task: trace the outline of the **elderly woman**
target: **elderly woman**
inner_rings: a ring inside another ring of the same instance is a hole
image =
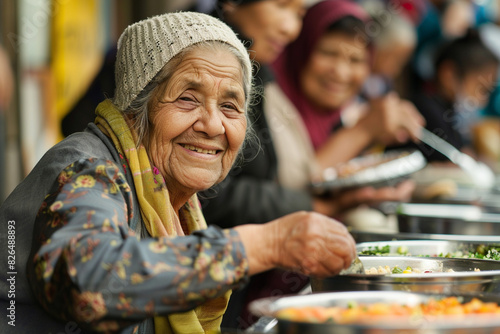
[[[14,191],[0,209],[0,216],[6,227],[0,235],[3,245],[11,245],[17,261],[2,264],[15,279],[15,298],[8,294],[7,277],[2,277],[2,309],[14,305],[14,326],[8,328],[22,333],[79,332],[81,328],[99,331],[134,333],[203,333],[219,327],[231,290],[247,281],[249,276],[278,266],[317,276],[334,275],[350,264],[355,253],[354,241],[342,224],[319,214],[299,212],[262,225],[246,225],[224,230],[214,227],[207,228],[195,193],[223,180],[235,161],[245,139],[251,86],[251,63],[245,48],[228,26],[211,16],[192,13],[176,13],[158,16],[137,23],[127,28],[119,39],[116,65],[116,91],[114,99],[102,102],[96,110],[97,118],[84,132],[72,135],[48,151],[30,174]],[[32,239],[31,254],[25,253]]]

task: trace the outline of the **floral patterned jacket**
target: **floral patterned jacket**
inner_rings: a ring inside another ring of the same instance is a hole
[[[247,278],[248,265],[243,246],[236,232],[213,227],[182,237],[150,238],[140,222],[140,215],[133,187],[126,163],[117,153],[112,144],[95,126],[90,125],[87,132],[99,137],[108,150],[91,145],[88,151],[81,154],[56,175],[46,175],[46,181],[51,183],[50,189],[42,200],[34,223],[31,253],[27,259],[26,275],[34,297],[50,315],[59,320],[85,330],[129,333],[153,333],[154,329],[151,317],[191,309],[202,303],[244,283]],[[63,142],[48,152],[51,157],[64,159],[64,151],[72,148]],[[4,209],[13,217],[7,218],[2,205],[0,212],[8,219],[16,219],[19,225],[22,213],[16,218],[12,203],[16,197],[7,199],[9,205]],[[35,171],[52,162],[42,158]],[[32,187],[30,192],[40,192],[40,188]],[[68,142],[75,143],[74,137]]]

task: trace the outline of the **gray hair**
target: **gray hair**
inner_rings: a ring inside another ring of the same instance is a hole
[[[222,50],[228,51],[237,58],[241,66],[243,74],[243,86],[245,98],[245,113],[247,120],[247,125],[245,137],[245,141],[242,148],[249,142],[256,140],[256,135],[251,124],[249,116],[249,109],[254,98],[254,93],[252,85],[252,73],[250,73],[245,65],[248,55],[243,55],[233,46],[223,42],[217,41],[204,41],[185,48],[178,54],[168,62],[148,84],[122,113],[132,118],[132,127],[135,131],[137,135],[137,147],[141,144],[146,136],[148,135],[150,126],[149,119],[150,112],[155,106],[155,99],[160,90],[169,80],[177,67],[181,62],[184,57],[197,48],[205,48],[208,52],[212,52]]]

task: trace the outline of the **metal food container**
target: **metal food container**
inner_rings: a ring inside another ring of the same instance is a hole
[[[452,258],[434,258],[391,256],[384,257],[372,256],[359,256],[365,269],[383,267],[387,265],[391,268],[397,266],[403,269],[409,266],[415,269],[419,269],[422,273],[379,275],[357,274],[341,275],[325,278],[311,278],[312,292],[341,291],[368,291],[372,290],[401,291],[428,293],[446,293],[455,294],[489,292],[500,293],[500,262],[491,260]],[[455,272],[445,272],[450,269]],[[428,270],[432,273],[423,273]],[[481,271],[473,271],[477,268]]]
[[[384,241],[407,240],[435,240],[456,241],[472,243],[500,243],[500,236],[484,235],[472,235],[450,234],[419,233],[409,233],[405,232],[395,233],[384,233],[368,231],[351,230],[349,231],[357,243],[369,242]]]
[[[437,257],[441,256],[448,257],[461,257],[468,258],[470,254],[473,259],[475,253],[485,253],[485,249],[489,249],[491,247],[500,248],[500,239],[498,243],[490,242],[469,242],[457,241],[435,240],[401,240],[397,241],[386,241],[366,242],[358,243],[356,246],[358,254],[367,255],[398,256],[418,256]],[[388,252],[381,254],[368,254],[384,248]]]
[[[472,315],[469,317],[457,318],[432,321],[419,321],[414,319],[409,321],[390,321],[383,323],[348,325],[341,325],[333,323],[322,324],[301,322],[281,319],[277,318],[277,333],[326,334],[344,334],[407,333],[440,333],[447,334],[470,333],[500,333],[500,316],[488,316]],[[294,296],[278,298],[267,298],[256,300],[250,304],[250,309],[255,315],[266,317],[274,317],[278,310],[288,307],[321,306],[329,307],[334,306],[348,307],[349,303],[368,304],[380,302],[404,304],[411,306],[426,302],[431,298],[440,298],[448,295],[431,295],[397,291],[371,291],[367,292],[355,291],[351,292],[341,292],[321,293],[299,296]],[[474,295],[467,294],[457,296],[467,303],[471,298],[476,297],[485,302],[500,302],[500,296],[494,295]]]
[[[496,191],[488,191],[471,188],[462,188],[458,187],[455,195],[450,196],[446,196],[429,199],[414,197],[413,202],[418,203],[444,204],[463,205],[474,205],[480,207],[484,212],[493,213],[500,213],[500,194]]]
[[[396,150],[389,152],[376,154],[372,154],[353,159],[336,169],[332,168],[326,170],[321,181],[310,183],[310,189],[314,194],[319,195],[330,193],[335,193],[343,189],[353,188],[365,186],[371,186],[375,187],[382,186],[393,185],[408,177],[413,173],[423,168],[428,163],[421,152],[417,150],[411,151]],[[346,170],[352,170],[355,172],[345,175],[339,174],[337,170],[342,168]]]
[[[479,207],[474,205],[442,204],[403,203],[398,206],[396,212],[398,223],[399,232],[412,233],[419,233],[469,235],[485,235],[500,236],[500,214],[485,212]]]

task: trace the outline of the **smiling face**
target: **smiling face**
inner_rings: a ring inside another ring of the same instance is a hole
[[[369,54],[366,46],[362,43],[357,42],[355,38],[346,34],[338,32],[331,32],[323,35],[318,42],[312,52],[308,62],[301,73],[300,82],[302,91],[307,99],[314,105],[322,109],[335,109],[341,107],[355,96],[361,88],[369,73]]]
[[[300,31],[305,10],[303,0],[265,0],[243,5],[236,5],[226,4],[233,7],[226,10],[228,21],[239,29],[242,34],[254,42],[249,49],[253,58],[261,64],[268,64],[274,61],[283,50],[287,44],[296,39]]]
[[[245,99],[241,66],[236,57],[227,50],[218,48],[209,52],[204,48],[196,47],[184,56],[169,78],[160,94],[158,104],[152,109],[149,117],[150,131],[145,143],[152,165],[157,167],[165,179],[171,196],[175,198],[189,197],[195,192],[206,189],[223,180],[229,171],[244,140],[246,128]]]

